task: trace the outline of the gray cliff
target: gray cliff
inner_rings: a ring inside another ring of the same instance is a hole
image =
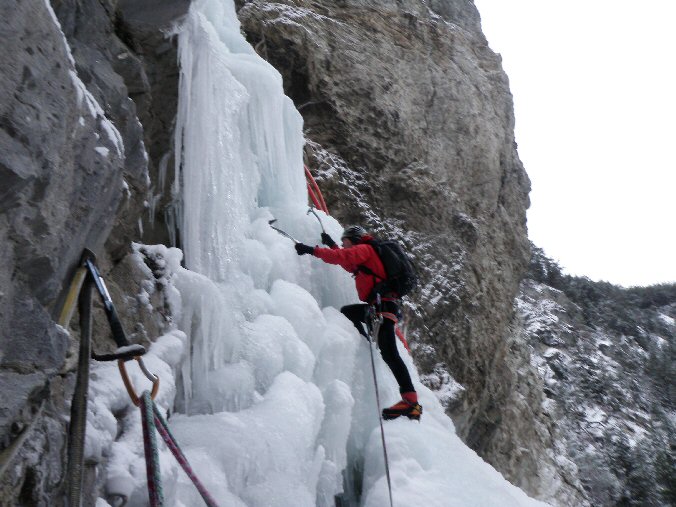
[[[0,273],[0,384],[3,395],[0,410],[0,447],[1,451],[0,504],[5,505],[58,505],[62,504],[68,413],[73,381],[73,354],[78,336],[71,338],[55,324],[74,269],[85,247],[97,253],[106,276],[110,275],[113,298],[125,293],[137,294],[133,288],[141,282],[125,260],[132,241],[166,242],[166,227],[157,227],[147,208],[155,194],[166,194],[158,187],[162,159],[171,155],[172,124],[176,107],[177,70],[175,46],[162,32],[187,11],[188,1],[53,1],[23,0],[0,2],[0,25],[3,36],[0,81],[0,256],[3,268]],[[127,329],[138,342],[154,336],[162,320],[141,314],[141,306],[129,301],[122,307]],[[103,333],[95,339],[95,349],[109,351],[113,342]],[[94,483],[97,463],[89,463],[87,481]]]
[[[306,159],[325,195],[330,211],[343,223],[361,222],[380,234],[400,237],[415,257],[423,287],[405,303],[413,354],[427,384],[438,392],[461,437],[486,460],[530,494],[560,506],[609,505],[623,480],[590,483],[584,480],[594,459],[581,460],[574,424],[561,424],[559,409],[577,396],[572,390],[553,390],[540,366],[555,363],[527,331],[527,318],[514,301],[526,301],[530,285],[521,285],[531,257],[526,228],[529,181],[516,152],[512,98],[499,56],[491,51],[481,31],[479,14],[470,0],[238,0],[238,13],[249,42],[283,75],[285,89],[305,119]],[[6,0],[0,4],[0,29],[4,38],[0,77],[0,343],[0,505],[62,505],[69,405],[73,387],[78,334],[76,322],[70,334],[55,324],[73,273],[84,247],[94,250],[131,340],[145,345],[158,336],[171,317],[158,290],[151,301],[154,313],[133,296],[146,281],[131,257],[132,243],[179,245],[170,184],[174,159],[172,140],[176,111],[178,76],[176,46],[171,29],[188,10],[189,0],[52,0]],[[86,463],[86,500],[105,495],[102,487],[104,460]],[[106,332],[96,331],[93,346],[99,352],[109,351],[113,343]],[[95,309],[96,330],[106,330],[102,311]],[[573,364],[566,375],[578,375]]]

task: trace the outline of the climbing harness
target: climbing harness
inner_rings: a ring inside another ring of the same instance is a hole
[[[382,414],[378,385],[373,348],[377,340],[378,334],[383,321],[382,313],[378,312],[374,306],[370,306],[369,311],[371,321],[369,343],[369,348],[374,384],[376,399],[383,451],[385,470],[389,495],[390,507],[393,507],[393,502],[391,482],[389,468],[389,463],[384,430],[381,412]],[[381,303],[380,295],[377,296],[376,305],[379,307]]]
[[[402,343],[407,351],[410,353],[411,351],[403,332],[399,326],[399,320],[397,316],[393,313],[387,312],[380,312],[379,314],[382,318],[386,318],[393,321],[395,326],[395,333],[397,337]]]
[[[69,507],[80,507],[84,467],[83,468],[90,358],[100,361],[117,361],[122,380],[133,404],[141,407],[150,505],[156,507],[163,505],[159,463],[154,428],[160,433],[169,448],[195,485],[209,507],[217,507],[216,503],[196,477],[184,455],[171,434],[154,401],[159,389],[159,377],[148,370],[141,357],[147,351],[142,345],[129,343],[104,281],[95,264],[95,255],[86,248],[72,281],[58,323],[66,329],[73,314],[76,298],[79,306],[81,340],[78,361],[78,369],[72,403],[69,430],[68,462],[66,475],[68,503]],[[93,290],[95,286],[100,296],[117,349],[112,354],[97,354],[91,350],[92,322],[91,314]],[[152,391],[145,391],[139,398],[127,373],[125,363],[134,359],[143,373],[152,383]]]

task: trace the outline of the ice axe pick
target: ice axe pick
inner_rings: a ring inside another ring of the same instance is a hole
[[[268,222],[271,228],[273,229],[283,236],[289,238],[297,244],[302,243],[284,231],[272,225],[277,221],[277,219],[273,219]]]

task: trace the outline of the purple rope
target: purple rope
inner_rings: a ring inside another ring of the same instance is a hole
[[[149,391],[145,391],[140,399],[140,406],[142,422],[143,437],[149,499],[149,503],[151,507],[162,507],[164,501],[161,480],[159,460],[156,437],[154,432],[155,426],[153,415],[153,411],[154,403],[151,398]]]
[[[197,477],[184,454],[171,433],[166,422],[163,418],[156,404],[153,402],[154,417],[157,430],[176,459],[197,489],[208,507],[218,507],[217,503]]]

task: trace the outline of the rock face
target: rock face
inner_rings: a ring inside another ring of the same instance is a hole
[[[155,2],[140,1],[10,1],[0,4],[0,23],[4,41],[0,64],[0,257],[3,268],[0,273],[0,385],[3,393],[0,414],[0,443],[1,455],[0,498],[3,505],[61,505],[68,401],[72,391],[72,364],[65,361],[77,346],[56,323],[66,289],[85,246],[97,253],[106,277],[114,267],[110,292],[136,294],[138,283],[124,260],[132,240],[142,240],[142,221],[154,237],[167,238],[163,225],[155,228],[146,203],[151,200],[150,175],[157,183],[161,157],[171,151],[171,123],[175,114],[177,73],[175,48],[162,31],[187,11],[188,1]],[[142,326],[128,326],[134,339],[145,340],[146,328],[163,325],[130,304],[126,313]],[[106,333],[100,333],[94,347],[111,347]],[[99,314],[96,321],[106,326]]]
[[[99,249],[113,226],[106,217],[115,212],[123,197],[123,147],[117,133],[77,76],[69,50],[51,12],[43,2],[24,2],[3,2],[1,9],[3,30],[10,29],[2,57],[2,96],[0,177],[3,183],[0,240],[2,244],[1,305],[0,326],[2,330],[0,378],[4,402],[0,422],[3,449],[32,431],[29,445],[22,447],[22,467],[12,467],[3,477],[2,498],[17,498],[24,504],[41,503],[58,487],[61,477],[66,425],[58,415],[64,411],[61,381],[55,376],[62,366],[68,349],[68,337],[54,325],[54,305],[85,243]]]

